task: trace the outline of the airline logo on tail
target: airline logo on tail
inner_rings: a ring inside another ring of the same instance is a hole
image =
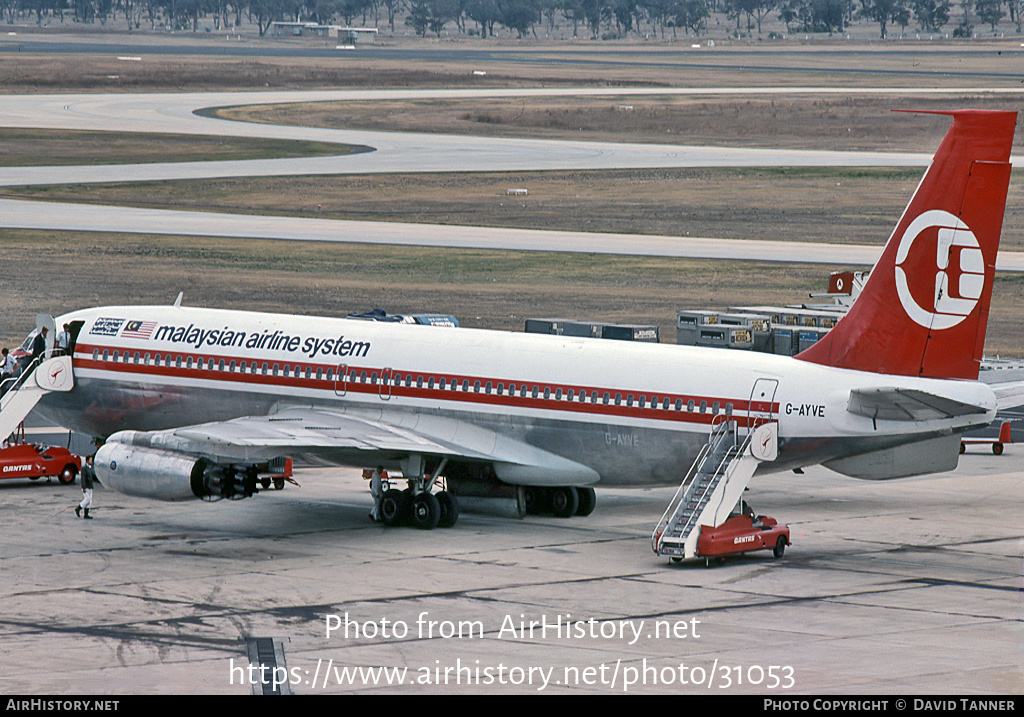
[[[977,237],[959,218],[943,210],[931,210],[921,214],[909,225],[899,245],[896,257],[895,276],[898,297],[909,318],[922,327],[934,330],[948,329],[960,323],[973,312],[981,297],[985,279],[985,261]],[[934,293],[927,297],[915,297],[906,274],[931,270],[935,272]],[[929,268],[931,256],[935,257],[934,266]],[[934,256],[929,250],[935,246]]]
[[[954,120],[864,287],[844,318],[821,340],[797,356],[802,360],[835,367],[894,375],[977,380],[983,350],[995,267],[1011,169],[1009,162],[1016,122],[1016,112],[966,110],[950,112]]]

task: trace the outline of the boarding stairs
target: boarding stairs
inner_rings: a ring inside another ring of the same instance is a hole
[[[698,540],[702,526],[717,527],[725,521],[738,503],[756,468],[762,462],[775,459],[777,452],[777,422],[765,422],[741,436],[737,420],[728,420],[713,424],[708,442],[702,449],[654,530],[652,537],[652,548],[656,554],[678,559],[696,557]]]
[[[37,359],[26,367],[19,376],[8,379],[0,385],[0,440],[7,438],[15,431],[45,394],[54,391],[70,391],[74,383],[70,356],[59,356],[43,359]]]

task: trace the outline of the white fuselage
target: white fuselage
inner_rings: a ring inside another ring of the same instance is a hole
[[[995,399],[989,387],[977,382],[908,378],[831,368],[786,357],[751,352],[494,331],[223,310],[158,306],[97,308],[73,312],[57,319],[58,324],[83,321],[74,350],[75,387],[70,393],[47,395],[41,406],[63,425],[101,438],[123,429],[157,430],[268,413],[287,406],[314,406],[379,415],[388,420],[426,414],[439,415],[487,428],[593,468],[604,484],[628,485],[678,483],[707,437],[712,423],[731,415],[744,428],[766,418],[779,421],[779,459],[765,468],[780,470],[833,460],[989,424],[994,416]],[[962,402],[992,407],[987,413],[928,421],[877,421],[847,411],[850,390],[877,386],[914,388]]]

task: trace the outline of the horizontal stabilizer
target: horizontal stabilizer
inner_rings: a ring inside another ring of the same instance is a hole
[[[960,416],[986,413],[988,409],[984,407],[965,403],[919,390],[895,388],[874,388],[851,390],[847,411],[876,420],[899,421],[924,421],[951,418]]]
[[[997,402],[997,409],[1001,411],[1020,407],[1024,405],[1024,381],[1013,381],[1013,382],[989,384],[996,396]]]

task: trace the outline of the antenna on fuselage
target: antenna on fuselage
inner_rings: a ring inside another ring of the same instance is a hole
[[[175,307],[180,307],[183,297],[183,291],[180,291],[173,305]]]

